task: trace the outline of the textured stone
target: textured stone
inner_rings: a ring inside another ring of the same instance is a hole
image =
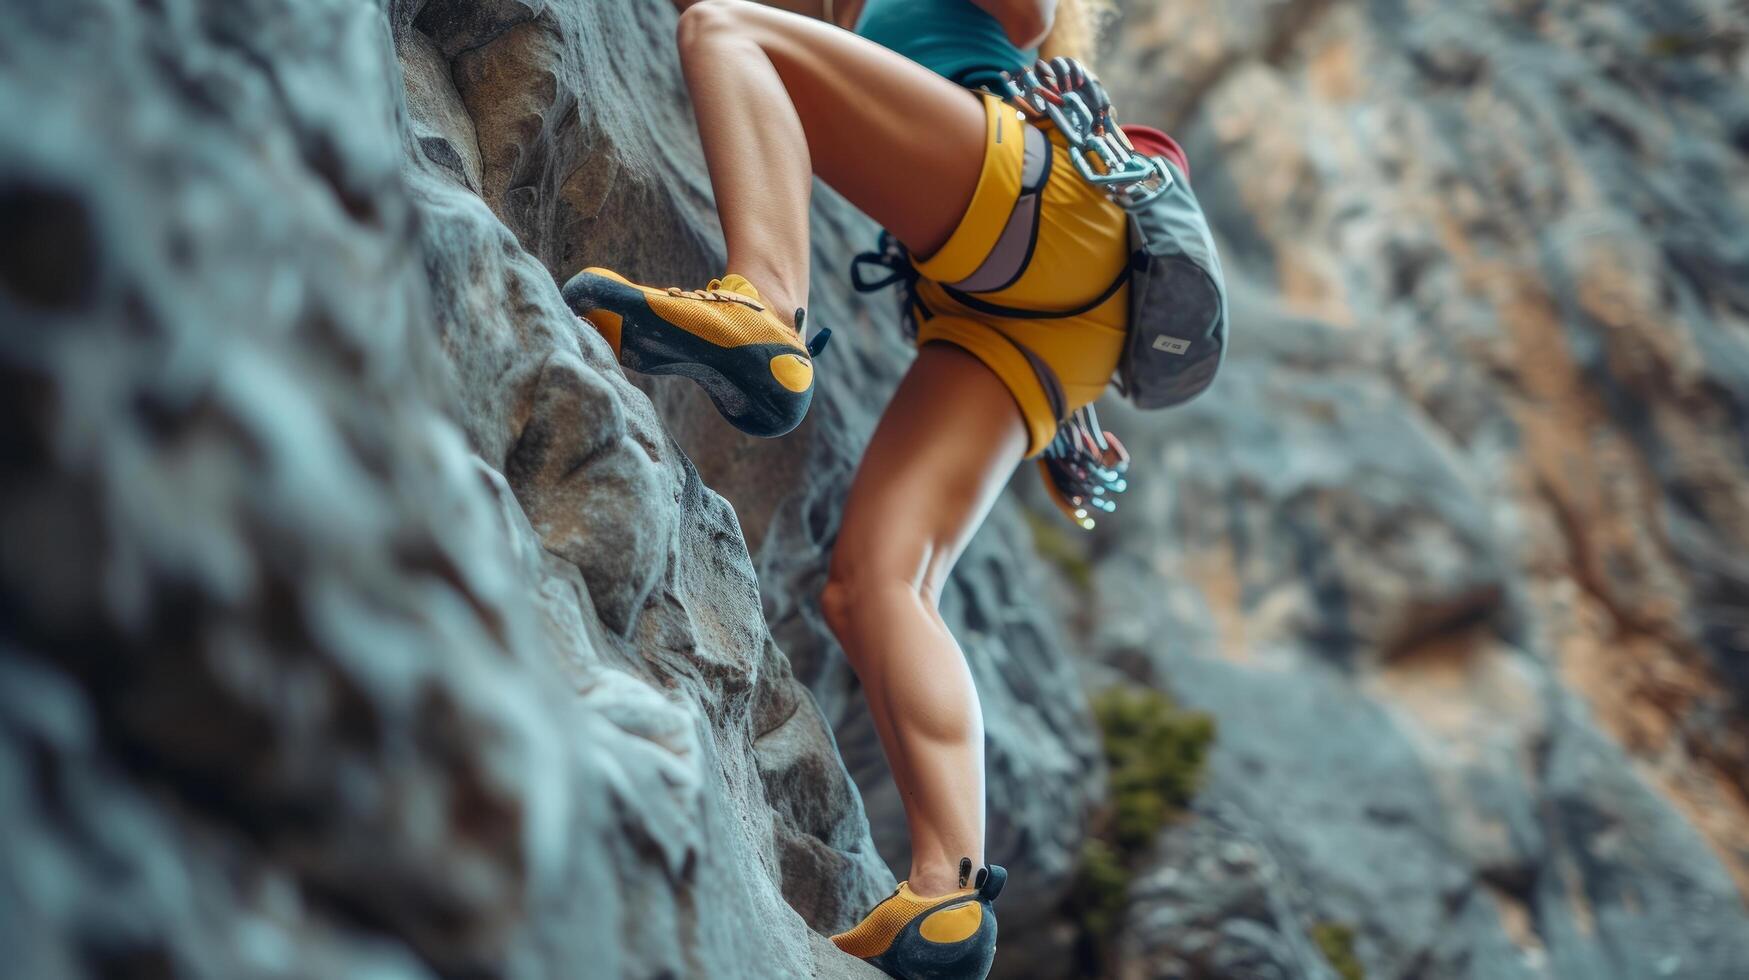
[[[1133,883],[1132,894],[1136,909],[1119,941],[1119,977],[1254,977],[1260,980],[1337,980],[1334,973],[1306,937],[1303,919],[1304,897],[1297,894],[1268,845],[1235,813],[1202,807],[1191,818],[1177,821],[1161,836],[1156,867]]]
[[[1138,460],[1128,506],[1090,546],[1095,582],[1082,611],[1092,654],[1129,682],[1157,684],[1218,718],[1220,733],[1196,819],[1168,830],[1138,882],[1119,964],[1133,975],[1299,975],[1297,931],[1325,921],[1353,925],[1368,977],[1732,977],[1749,961],[1749,841],[1739,555],[1749,553],[1749,457],[1745,457],[1749,164],[1729,135],[1745,110],[1742,34],[1728,4],[1289,2],[1133,4],[1106,74],[1126,106],[1183,137],[1235,281],[1235,342],[1225,375],[1203,400],[1159,417],[1107,411]],[[1203,851],[1232,834],[1268,855],[1240,903]],[[1241,940],[1232,917],[1264,926]]]
[[[288,6],[253,0],[16,0],[0,16],[0,446],[0,944],[19,976],[871,976],[824,940],[884,895],[905,865],[900,808],[852,677],[816,603],[854,464],[909,358],[888,298],[850,295],[843,267],[875,230],[826,187],[815,194],[812,319],[835,330],[812,415],[778,443],[735,435],[689,382],[624,378],[599,337],[560,303],[554,279],[596,262],[651,281],[697,284],[723,270],[716,219],[661,0],[341,0]],[[1208,782],[1192,813],[1163,829],[1111,952],[1121,977],[1328,977],[1310,930],[1344,922],[1371,977],[1727,978],[1749,959],[1745,718],[1749,531],[1745,42],[1734,4],[1245,0],[1132,9],[1106,74],[1130,119],[1167,125],[1186,141],[1234,278],[1236,341],[1224,379],[1201,401],[1162,416],[1108,410],[1138,459],[1127,508],[1086,539],[1090,590],[1038,560],[1021,507],[1046,511],[1027,468],[953,576],[943,611],[968,652],[987,715],[992,857],[1016,872],[1003,906],[1005,976],[1064,976],[1072,937],[1053,913],[1103,789],[1082,682],[1158,685],[1221,722]]]
[[[0,939],[20,976],[868,976],[816,934],[845,926],[892,886],[825,721],[766,630],[753,566],[729,503],[706,487],[597,335],[563,308],[553,277],[484,203],[528,162],[503,152],[529,112],[476,118],[455,82],[454,58],[535,22],[509,6],[82,2],[9,4],[0,25],[0,206],[14,242],[0,252],[0,392],[8,417],[1,539],[0,791]],[[632,15],[573,3],[563,14],[569,29],[630,29]],[[666,47],[632,45],[668,70]]]

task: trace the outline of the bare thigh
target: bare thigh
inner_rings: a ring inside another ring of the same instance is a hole
[[[1027,434],[1014,401],[1001,380],[974,356],[948,343],[925,344],[885,411],[855,474],[845,507],[843,527],[832,558],[832,580],[852,583],[872,577],[900,577],[934,600],[954,564],[993,505],[1027,446]]]
[[[920,256],[934,253],[953,231],[975,191],[985,153],[985,117],[979,97],[908,59],[855,34],[808,17],[744,0],[707,0],[685,12],[703,30],[724,30],[752,38],[775,66],[800,118],[816,174]]]

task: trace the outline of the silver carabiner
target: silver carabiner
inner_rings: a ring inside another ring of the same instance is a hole
[[[1111,105],[1096,77],[1081,67],[1082,83],[1067,91],[1040,77],[1040,71],[1048,69],[1052,80],[1062,81],[1061,73],[1047,65],[1023,70],[1018,74],[1002,73],[1000,96],[1023,111],[1048,121],[1064,135],[1077,170],[1087,182],[1106,191],[1120,205],[1132,207],[1147,203],[1171,187],[1174,179],[1160,160],[1133,152],[1114,120]],[[1098,104],[1098,110],[1089,107],[1080,89],[1088,90]]]

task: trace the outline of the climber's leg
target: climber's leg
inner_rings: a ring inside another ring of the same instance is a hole
[[[861,13],[862,4],[856,0],[759,0],[762,4],[793,12],[850,30]],[[698,4],[704,0],[672,0],[674,6],[682,11]]]
[[[703,0],[682,13],[678,39],[727,244],[729,274],[700,292],[642,287],[607,269],[585,269],[564,285],[565,300],[607,338],[623,366],[646,373],[683,375],[701,384],[723,415],[743,431],[762,436],[780,435],[797,425],[811,404],[817,343],[803,346],[808,272],[808,207],[815,172],[897,236],[916,255],[929,255],[948,239],[976,189],[985,151],[985,111],[976,96],[883,47],[811,18],[739,0]]]
[[[697,117],[727,246],[729,270],[747,276],[780,311],[805,306],[809,270],[808,215],[811,178],[815,173],[919,255],[929,255],[947,240],[969,203],[978,181],[985,150],[985,112],[977,97],[918,64],[868,40],[815,19],[744,0],[703,0],[682,12],[678,35],[682,64]]]
[[[980,361],[958,347],[939,343],[924,345],[880,421],[851,486],[822,604],[828,620],[858,675],[904,803],[913,848],[909,887],[921,896],[940,895],[959,887],[960,860],[969,857],[975,869],[983,866],[984,804],[982,721],[976,692],[962,653],[937,611],[937,601],[952,567],[989,510],[1027,447],[1027,432],[1016,404],[1003,382]]]

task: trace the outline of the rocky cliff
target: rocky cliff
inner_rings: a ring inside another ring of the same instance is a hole
[[[1221,721],[1199,818],[1172,827],[1137,884],[1119,958],[1123,976],[1308,976],[1318,926],[1348,931],[1368,977],[1736,978],[1749,969],[1749,684],[1749,88],[1743,3],[1249,1],[1132,5],[1106,76],[1187,143],[1202,201],[1215,214],[1238,297],[1233,359],[1208,397],[1159,418],[1110,413],[1146,466],[1112,532],[1087,542],[1093,582],[1080,606],[1093,655],[1121,676],[1163,686]]]
[[[0,740],[6,859],[0,877],[0,942],[17,977],[846,976],[870,972],[814,936],[851,921],[892,885],[825,720],[772,638],[735,511],[705,483],[595,333],[564,309],[532,223],[536,206],[573,233],[572,247],[622,248],[674,275],[705,264],[702,183],[689,139],[654,138],[653,112],[685,133],[661,8],[595,5],[56,2],[9,4],[0,19],[0,215],[6,418]],[[581,176],[529,194],[533,156]]]
[[[853,298],[841,270],[874,229],[826,188],[816,188],[813,318],[835,328],[813,414],[782,442],[736,437],[687,383],[627,381],[594,331],[563,309],[554,278],[596,261],[657,281],[696,281],[720,271],[720,242],[662,0],[15,1],[0,14],[0,394],[7,416],[0,500],[0,944],[20,977],[866,976],[821,940],[887,891],[904,862],[898,806],[852,678],[822,624],[816,598],[856,455],[908,358],[887,300]],[[1011,976],[1066,976],[1073,932],[1059,908],[1106,792],[1086,689],[1141,680],[1215,716],[1221,731],[1195,812],[1167,826],[1135,876],[1106,964],[1117,976],[1326,977],[1344,942],[1370,977],[1726,977],[1749,960],[1745,714],[1749,263],[1742,4],[1248,2],[1131,9],[1110,67],[1132,119],[1167,124],[1185,138],[1236,278],[1237,342],[1223,382],[1184,412],[1118,419],[1139,460],[1135,494],[1111,528],[1051,544],[1026,473],[957,570],[943,610],[970,655],[988,716],[993,859],[1016,867],[1001,968]]]

